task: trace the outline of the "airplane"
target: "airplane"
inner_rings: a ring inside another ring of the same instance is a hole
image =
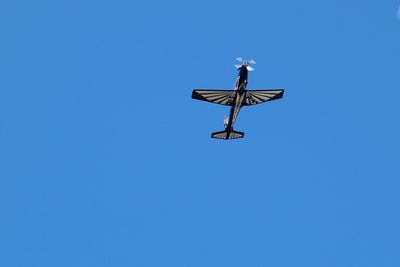
[[[211,138],[230,140],[231,139],[244,138],[244,132],[236,131],[232,129],[240,110],[244,106],[250,106],[281,98],[283,97],[284,89],[262,90],[248,90],[246,89],[248,82],[248,72],[255,70],[251,65],[257,63],[253,60],[244,60],[240,57],[235,59],[242,64],[236,64],[235,66],[239,72],[236,81],[234,90],[218,90],[198,89],[194,89],[192,93],[192,98],[213,103],[227,106],[231,106],[230,113],[228,121],[224,120],[225,130],[212,133]]]

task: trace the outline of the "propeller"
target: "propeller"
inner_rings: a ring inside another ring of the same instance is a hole
[[[241,65],[237,64],[233,65],[237,68],[241,68],[240,67],[244,66],[246,67],[248,71],[252,71],[255,69],[249,65],[252,64],[256,64],[256,62],[255,61],[251,59],[252,60],[243,60],[242,57],[237,57],[236,60],[240,62],[241,62]]]

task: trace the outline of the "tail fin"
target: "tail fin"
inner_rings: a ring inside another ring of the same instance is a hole
[[[226,139],[224,140],[231,139],[236,139],[243,138],[244,136],[244,132],[234,131],[228,131],[224,130],[226,131],[215,132],[211,134],[211,138],[222,139]]]

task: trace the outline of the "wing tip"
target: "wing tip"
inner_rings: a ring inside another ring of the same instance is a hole
[[[283,89],[278,89],[282,92],[279,92],[276,96],[271,99],[271,100],[280,99],[282,98],[285,90]]]
[[[200,96],[202,95],[198,93],[196,89],[195,88],[192,92],[192,94],[191,98],[194,99],[200,100],[204,100],[204,97]]]

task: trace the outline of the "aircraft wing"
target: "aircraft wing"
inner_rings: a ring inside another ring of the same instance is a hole
[[[195,89],[192,93],[192,98],[217,104],[229,106],[233,100],[234,92],[233,90],[212,90]]]
[[[283,97],[284,90],[282,89],[276,89],[272,90],[247,90],[246,94],[246,98],[244,100],[243,106],[247,106],[254,105],[281,98]]]

